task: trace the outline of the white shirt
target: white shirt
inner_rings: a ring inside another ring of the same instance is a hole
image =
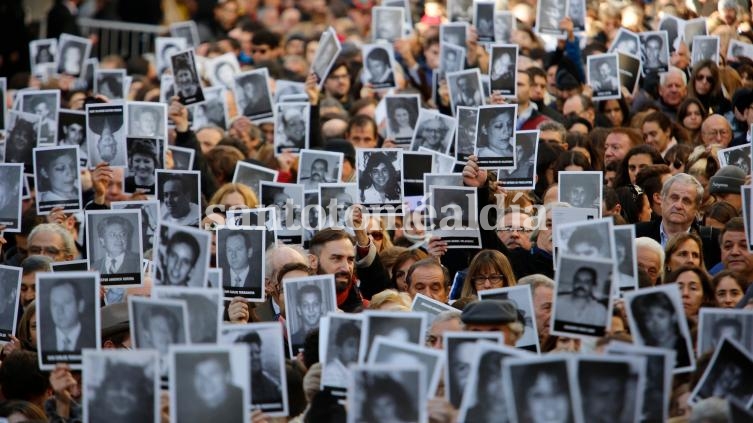
[[[82,328],[79,322],[68,334],[64,334],[60,329],[56,327],[57,347],[58,351],[75,351],[75,346],[80,335]],[[66,348],[65,343],[66,338],[69,342],[70,348]]]

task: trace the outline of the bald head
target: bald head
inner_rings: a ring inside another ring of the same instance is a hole
[[[299,263],[308,264],[308,262],[304,255],[296,249],[288,246],[280,246],[269,250],[266,253],[266,257],[265,276],[268,281],[275,278],[277,273],[285,264],[292,263]]]
[[[714,144],[719,144],[722,148],[726,148],[730,144],[733,135],[730,123],[722,116],[718,114],[713,114],[706,118],[702,125],[701,134],[704,145],[708,146]]]

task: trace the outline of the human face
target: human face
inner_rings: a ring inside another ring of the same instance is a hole
[[[574,275],[573,282],[573,295],[580,297],[590,297],[595,282],[591,274],[584,270],[580,270]]]
[[[100,241],[110,257],[116,257],[121,254],[124,253],[128,245],[128,234],[125,227],[119,223],[109,224],[101,236]]]
[[[29,255],[44,255],[53,259],[53,261],[65,261],[69,259],[69,255],[65,248],[64,240],[60,234],[49,231],[43,231],[36,233],[29,243]]]
[[[710,115],[702,125],[702,139],[705,145],[708,146],[712,144],[720,144],[724,149],[728,146],[732,139],[732,133],[729,122],[723,117],[719,115]]]
[[[740,286],[734,278],[729,276],[725,276],[718,283],[715,292],[716,301],[718,306],[724,308],[734,308],[740,301],[743,298],[744,294]]]
[[[53,191],[65,192],[69,192],[74,184],[78,170],[78,165],[75,160],[71,155],[66,154],[58,156],[51,160],[46,169],[44,175],[48,180]]]
[[[390,178],[390,170],[385,163],[380,163],[370,171],[371,178],[374,186],[377,190],[384,190]]]
[[[247,101],[254,101],[255,97],[255,86],[252,82],[248,81],[243,86],[243,92]]]
[[[607,101],[603,110],[604,114],[613,126],[622,126],[624,115],[618,101],[616,100],[607,100]]]
[[[400,127],[405,127],[410,126],[410,115],[409,113],[406,109],[402,108],[397,108],[395,111],[394,116],[396,121]]]
[[[664,221],[677,225],[689,227],[696,215],[697,211],[696,198],[697,200],[697,192],[694,184],[685,184],[678,182],[674,182],[662,200],[662,215]]]
[[[500,144],[505,147],[509,142],[510,138],[512,134],[511,129],[509,116],[503,113],[496,116],[488,123],[486,127],[490,143]]]
[[[653,251],[647,248],[639,248],[637,251],[637,257],[638,267],[646,272],[649,276],[652,282],[656,281],[662,268],[658,255]]]
[[[546,90],[547,82],[545,77],[541,76],[535,76],[532,85],[531,83],[530,94],[531,100],[536,102],[543,101]]]
[[[327,173],[327,163],[323,161],[315,161],[312,165],[311,169],[310,178],[312,181],[316,181],[320,182],[324,180]]]
[[[586,196],[587,198],[586,188],[583,186],[573,186],[569,192],[568,201],[572,206],[577,207],[584,207],[586,204]]]
[[[373,127],[370,125],[357,126],[353,126],[348,133],[348,141],[356,148],[377,148],[377,140],[375,136]]]
[[[531,413],[531,421],[535,423],[550,423],[559,422],[563,423],[570,420],[570,402],[568,396],[559,387],[555,376],[543,373],[540,373],[527,392],[525,399],[528,409]]]
[[[228,394],[227,390],[230,377],[216,359],[210,359],[200,363],[196,366],[193,381],[193,385],[198,397],[210,408],[214,408],[220,405],[226,398]]]
[[[533,300],[534,312],[540,337],[545,337],[549,335],[549,328],[552,309],[553,293],[553,289],[545,286],[539,286],[533,293]]]
[[[436,349],[443,349],[443,332],[450,332],[463,331],[459,319],[451,319],[449,320],[432,324],[426,339],[426,346]]]
[[[650,155],[646,154],[634,154],[628,161],[628,172],[631,184],[635,184],[637,173],[642,169],[652,164],[652,159]]]
[[[703,120],[700,107],[696,103],[692,103],[688,105],[685,117],[683,119],[682,123],[685,128],[692,130],[699,130],[701,126]]]
[[[226,244],[226,257],[230,268],[236,271],[240,271],[249,266],[248,261],[252,253],[252,250],[246,246],[244,235],[238,234],[228,236]]]
[[[406,276],[409,269],[415,262],[415,260],[409,259],[404,262],[395,272],[395,277],[398,290],[402,292],[408,292],[408,287],[406,281]]]
[[[114,138],[111,134],[107,133],[102,135],[97,146],[98,151],[102,160],[108,162],[114,159],[117,153],[117,143]]]
[[[292,116],[284,120],[284,132],[287,138],[293,141],[297,142],[301,141],[305,138],[306,130],[306,125],[302,117],[298,116]]]
[[[348,95],[350,88],[350,77],[347,68],[344,66],[334,69],[326,79],[324,86],[326,92],[336,98],[342,98]]]
[[[668,265],[669,269],[677,269],[680,267],[687,265],[691,265],[697,267],[701,265],[700,256],[701,252],[698,244],[693,239],[688,239],[679,245],[679,246],[673,254],[669,256],[669,260]]]
[[[138,398],[135,393],[137,387],[128,380],[126,379],[120,379],[104,385],[104,399],[109,405],[114,414],[121,416],[125,416],[134,411],[138,405]]]
[[[498,231],[498,236],[508,249],[512,249],[521,248],[525,250],[530,250],[531,246],[530,236],[533,230],[531,226],[530,216],[526,214],[517,212],[512,212],[504,215],[502,221],[502,229]]]
[[[356,338],[347,338],[343,344],[338,346],[338,350],[339,352],[338,356],[340,360],[343,364],[355,363],[358,359],[359,347],[359,340]]]
[[[659,122],[649,121],[644,123],[642,130],[645,143],[654,147],[658,152],[663,152],[670,141],[671,137],[671,128],[666,131],[662,130],[658,123]]]
[[[696,273],[691,271],[687,271],[678,275],[676,282],[681,293],[684,310],[687,317],[696,318],[703,301],[703,295],[702,282]]]
[[[167,354],[169,346],[177,341],[168,321],[164,316],[153,316],[147,323],[146,330],[147,328],[147,336],[148,340],[151,345],[147,345],[147,347],[155,348],[160,351],[161,354]]]
[[[182,243],[177,243],[172,245],[167,254],[167,268],[165,276],[169,285],[178,285],[186,283],[189,275],[195,264],[197,258],[189,245]]]
[[[82,53],[78,48],[70,47],[64,50],[64,64],[63,68],[64,72],[74,75],[79,73],[81,65],[81,57]]]
[[[411,276],[411,284],[408,289],[408,293],[413,298],[420,293],[440,302],[445,303],[447,300],[447,292],[444,281],[444,274],[441,269],[435,266],[423,266],[415,269]]]
[[[84,310],[85,304],[83,299],[77,300],[74,289],[70,284],[63,284],[53,287],[50,291],[50,308],[54,324],[59,329],[66,332],[72,329],[80,323],[79,316]]]
[[[609,65],[605,62],[604,62],[599,66],[598,70],[600,75],[602,79],[607,80],[611,75],[611,70]]]
[[[441,146],[442,138],[442,134],[441,125],[438,120],[431,120],[422,126],[421,129],[422,137],[424,142],[424,146],[432,148],[437,148]]]
[[[325,243],[318,257],[311,254],[311,266],[317,270],[317,274],[334,274],[337,292],[342,292],[350,284],[354,270],[355,262],[355,253],[353,243],[348,239],[341,239]]]
[[[651,63],[652,62],[658,62],[660,53],[661,44],[657,39],[652,39],[647,42],[646,47],[646,51],[647,61]]]
[[[727,231],[722,238],[721,243],[721,254],[722,262],[726,268],[739,273],[747,277],[753,273],[753,253],[748,252],[745,232],[741,231]]]
[[[32,272],[22,276],[21,290],[20,294],[21,298],[21,302],[24,309],[35,300],[36,296],[36,272]]]
[[[67,145],[72,145],[79,146],[83,138],[83,127],[77,123],[73,123],[64,127],[64,135],[65,133],[64,144]]]
[[[610,133],[605,140],[605,162],[609,163],[623,160],[627,153],[631,147],[631,143],[630,139],[626,134],[620,133]]]
[[[384,75],[387,69],[387,65],[383,61],[376,59],[367,60],[367,67],[371,76],[375,78]]]
[[[312,328],[318,326],[322,311],[322,304],[320,296],[312,292],[307,292],[302,296],[300,304],[298,304],[297,309],[298,314],[307,328]]]
[[[464,342],[456,347],[455,354],[453,354],[453,359],[452,366],[450,367],[453,374],[453,377],[460,388],[460,392],[462,392],[467,383],[470,372],[474,359],[474,355],[476,346],[475,342]]]
[[[165,183],[163,189],[163,203],[170,215],[175,218],[179,218],[188,214],[190,210],[190,205],[187,193],[184,190],[183,184],[179,181],[171,180]]]
[[[713,87],[715,81],[709,68],[705,67],[698,71],[695,76],[694,85],[695,90],[698,95],[705,95],[709,93]]]
[[[549,142],[558,144],[566,150],[568,150],[569,146],[560,132],[551,130],[544,130],[540,132],[540,140],[545,142]]]
[[[184,87],[193,84],[193,78],[191,72],[184,68],[177,71],[175,78],[175,83],[179,86]]]
[[[677,107],[685,98],[687,94],[687,86],[683,80],[682,76],[676,72],[670,72],[666,77],[665,84],[659,86],[659,94],[665,104],[671,107]]]
[[[49,115],[50,111],[46,103],[44,102],[39,102],[34,108],[34,112],[42,119],[46,118]]]
[[[645,315],[645,325],[649,335],[653,340],[654,344],[666,339],[672,335],[675,329],[675,317],[671,312],[660,306],[650,306]]]
[[[372,408],[372,413],[376,421],[398,421],[397,416],[397,405],[394,398],[392,396],[383,394],[373,399]]]

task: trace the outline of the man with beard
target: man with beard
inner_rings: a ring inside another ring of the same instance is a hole
[[[558,294],[555,320],[560,320],[568,322],[598,326],[604,325],[607,321],[607,308],[593,297],[593,291],[597,284],[597,272],[592,268],[583,266],[577,269],[574,275],[572,285],[572,292]]]
[[[362,224],[362,215],[360,209],[355,209],[353,215],[353,224],[355,236],[355,240],[343,229],[328,228],[316,233],[310,242],[309,257],[310,266],[318,274],[334,274],[337,297],[337,307],[346,312],[360,312],[364,307],[363,298],[370,299],[372,295],[389,288],[389,279],[377,255],[376,248],[366,232],[366,226]],[[358,277],[360,284],[356,283]]]
[[[265,404],[277,404],[283,401],[280,384],[265,371],[263,367],[262,354],[262,341],[260,335],[256,332],[250,332],[239,337],[235,343],[245,343],[249,345],[250,358],[251,380],[251,397],[253,405],[257,406]]]
[[[301,180],[303,182],[305,190],[317,190],[320,183],[327,183],[338,182],[329,178],[328,177],[328,162],[323,159],[317,159],[312,162],[308,177],[302,177]]]

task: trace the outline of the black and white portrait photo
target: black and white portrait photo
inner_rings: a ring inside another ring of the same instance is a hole
[[[393,340],[383,336],[377,336],[373,343],[371,352],[369,356],[368,364],[379,364],[395,366],[406,365],[413,367],[423,367],[424,386],[427,398],[432,397],[435,393],[440,381],[444,353],[441,350],[398,340]]]
[[[613,269],[613,264],[611,260],[592,257],[585,259],[578,256],[570,256],[559,253],[556,280],[556,291],[554,297],[550,332],[555,334],[599,337],[604,335],[610,323],[612,303],[611,288],[611,273]]]
[[[108,98],[108,100],[121,100],[125,99],[127,86],[126,81],[126,69],[96,69],[94,75],[94,92],[102,95]]]
[[[402,186],[403,176],[401,170],[403,168],[402,149],[383,149],[359,149],[356,154],[357,185],[359,190],[359,198],[357,202],[366,206],[397,205],[402,204],[403,194]]]
[[[295,356],[303,346],[307,333],[319,327],[319,320],[328,313],[336,311],[337,303],[334,275],[318,275],[306,277],[285,279],[283,289],[285,298],[286,314],[286,326],[289,337],[289,350],[290,356]]]
[[[21,99],[23,112],[36,114],[40,118],[37,122],[39,138],[38,139],[38,146],[51,145],[55,144],[58,125],[58,113],[60,101],[60,90],[40,90],[38,91],[26,92],[22,94]]]
[[[609,53],[616,52],[620,52],[635,56],[641,56],[641,48],[640,50],[641,41],[638,34],[624,28],[619,28],[612,42],[608,51]]]
[[[568,359],[564,357],[554,357],[541,356],[532,358],[508,358],[502,363],[503,385],[506,403],[510,405],[507,410],[510,421],[541,422],[575,422],[580,421],[580,410],[573,406],[579,403],[579,392],[570,373]]]
[[[34,149],[34,174],[36,186],[36,200],[38,214],[48,214],[54,207],[62,207],[64,211],[78,211],[83,208],[81,194],[81,185],[79,168],[78,147],[42,147]]]
[[[29,49],[31,69],[33,75],[40,77],[47,75],[50,68],[52,68],[52,73],[55,73],[55,68],[57,53],[57,39],[53,38],[43,39],[33,40],[29,42]]]
[[[156,194],[156,175],[155,170],[163,168],[164,158],[164,138],[139,138],[129,137],[126,139],[127,147],[127,161],[128,165],[126,175],[124,182],[124,192],[129,193],[141,193],[152,195]]]
[[[208,87],[203,89],[205,100],[204,102],[189,106],[189,112],[192,118],[191,126],[194,131],[207,126],[215,126],[223,129],[227,128],[230,121],[228,108],[226,100],[226,89],[220,85],[213,87]]]
[[[97,348],[101,345],[98,307],[99,303],[99,276],[97,272],[75,272],[53,273],[38,272],[37,277],[37,341],[40,369],[52,371],[57,363],[66,363],[75,369],[80,369],[82,348]]]
[[[149,349],[158,351],[162,365],[159,374],[166,374],[167,367],[166,362],[171,345],[187,344],[189,339],[189,320],[185,301],[168,299],[159,299],[130,296],[127,300],[129,309],[131,342],[135,349]]]
[[[714,308],[708,307],[702,307],[699,313],[698,336],[698,355],[714,351],[725,337],[733,339],[739,343],[748,351],[753,351],[753,315],[746,310]]]
[[[234,86],[234,76],[241,72],[237,57],[232,53],[227,53],[222,55],[214,57],[206,61],[205,66],[206,74],[212,85],[216,87],[222,87],[228,90],[232,90]]]
[[[371,364],[352,367],[347,394],[348,404],[347,423],[379,422],[422,422],[427,421],[426,410],[426,396],[420,393],[425,393],[423,368],[419,367],[403,365],[384,365]]]
[[[751,144],[745,144],[743,145],[737,146],[719,150],[717,154],[721,168],[727,165],[733,165],[743,170],[747,174],[751,173]]]
[[[726,56],[728,58],[753,57],[753,44],[747,43],[733,39],[731,39],[728,45]]]
[[[159,299],[171,299],[185,302],[188,316],[189,344],[217,343],[223,314],[222,293],[218,288],[194,287],[176,287],[158,286],[152,288],[152,298]]]
[[[308,101],[308,97],[305,92],[305,84],[301,82],[298,82],[286,80],[276,80],[274,90],[273,103],[275,104],[283,101],[283,97],[288,98],[292,96],[305,96]]]
[[[492,421],[509,421],[507,417],[508,406],[503,392],[502,365],[503,361],[509,358],[524,357],[524,352],[516,349],[494,343],[482,336],[471,337],[482,332],[474,332],[468,337],[446,337],[447,341],[455,341],[447,345],[449,358],[453,366],[450,370],[450,390],[455,391],[455,395],[450,395],[450,400],[453,405],[457,403],[459,411],[459,421],[473,422]]]
[[[4,132],[6,128],[7,101],[7,77],[0,77],[0,101],[2,101],[2,104],[0,104],[0,132]]]
[[[441,173],[423,173],[424,189],[424,194],[429,194],[431,186],[462,186],[463,182],[463,177],[461,173],[451,173],[447,174]]]
[[[235,76],[234,85],[234,90],[237,108],[240,113],[253,121],[268,121],[273,115],[273,108],[270,88],[268,81],[269,79],[267,67],[242,73]]]
[[[626,88],[632,93],[636,91],[642,72],[641,70],[642,66],[640,56],[620,51],[617,53],[618,57],[620,85]]]
[[[403,36],[403,26],[405,9],[400,7],[376,6],[371,9],[372,15],[371,25],[372,37],[372,42],[377,42],[384,41],[390,44],[399,39]]]
[[[70,35],[65,33],[60,36],[58,43],[59,50],[57,57],[57,73],[77,77],[83,73],[85,61],[89,56],[92,46],[92,42],[87,38]]]
[[[335,226],[344,227],[348,226],[346,220],[353,205],[357,203],[358,193],[358,189],[356,183],[339,183],[335,184],[319,184],[319,204],[324,212],[323,221],[323,227],[330,227]]]
[[[143,250],[141,236],[141,210],[93,210],[86,212],[87,242],[88,253],[87,257],[90,270],[100,271],[101,277],[101,285],[106,286],[129,286],[140,285],[142,281],[141,268],[142,254]]]
[[[474,107],[483,105],[485,101],[482,88],[479,70],[477,69],[466,70],[447,74],[447,86],[448,86],[452,110],[459,106],[465,106]]]
[[[110,207],[114,210],[129,209],[139,210],[141,214],[141,228],[143,252],[147,252],[153,249],[155,236],[159,219],[159,202],[156,200],[137,200],[133,201],[120,201],[112,202]]]
[[[95,422],[131,422],[160,423],[160,398],[158,355],[155,351],[117,350],[98,351],[88,349],[83,351],[82,391],[87,393],[83,398],[83,409],[84,421]]]
[[[204,101],[204,97],[200,80],[196,65],[195,54],[193,50],[186,50],[170,56],[170,60],[172,72],[174,78],[175,92],[182,104],[188,105]]]
[[[695,356],[692,349],[690,332],[683,307],[679,289],[675,283],[646,288],[624,293],[625,307],[632,336],[635,344],[670,349],[676,352],[674,373],[692,371],[695,367]]]
[[[476,128],[478,117],[478,108],[472,107],[461,106],[456,108],[456,112],[457,126],[454,149],[457,161],[463,163],[467,161],[469,156],[474,154],[475,143],[476,139]]]
[[[464,69],[466,54],[466,48],[455,45],[447,42],[440,43],[440,57],[439,74],[443,74],[462,71]],[[461,28],[465,31],[465,27]]]
[[[554,246],[558,254],[562,254],[587,258],[593,257],[607,259],[612,259],[616,257],[613,232],[613,220],[609,218],[603,218],[601,219],[592,219],[585,221],[575,221],[564,223],[559,220],[553,230],[554,234]]]
[[[580,403],[584,422],[604,422],[629,423],[640,421],[643,398],[635,394],[645,391],[645,373],[646,359],[642,357],[634,357],[611,355],[613,356],[582,356],[577,358],[577,365],[576,376],[581,398]]]
[[[490,43],[495,41],[494,13],[495,9],[495,2],[487,0],[477,0],[473,2],[473,23],[476,29],[478,42],[483,43]]]
[[[385,311],[376,311],[368,310],[363,313],[364,322],[362,328],[361,344],[359,348],[359,363],[365,363],[370,357],[370,350],[379,335],[394,341],[423,345],[427,326],[426,322],[427,318],[426,314],[422,312],[405,312],[397,313]]]
[[[155,37],[155,60],[158,75],[164,75],[165,72],[169,70],[171,65],[170,58],[171,56],[187,49],[188,45],[186,39],[179,37]]]
[[[602,172],[598,171],[577,172],[559,171],[558,197],[558,201],[565,202],[576,208],[594,208],[601,211],[603,182]]]
[[[569,1],[545,0],[540,0],[538,4],[535,29],[537,33],[547,35],[553,35],[559,37],[565,37],[565,32],[560,29],[560,23],[565,16],[569,16],[568,11]]]
[[[481,106],[478,111],[475,146],[475,154],[478,158],[479,167],[492,168],[514,168],[516,159],[515,148],[516,139],[515,132],[515,121],[517,113],[517,104],[510,105]]]
[[[679,48],[682,41],[683,34],[682,31],[685,21],[682,19],[672,15],[665,14],[659,22],[658,30],[662,30],[667,32],[670,53],[674,53]]]
[[[34,172],[33,161],[33,149],[37,146],[39,137],[39,125],[40,117],[35,114],[9,110],[7,114],[6,138],[4,144],[4,163],[20,163],[24,164],[24,173],[30,173]]]
[[[615,53],[606,53],[608,54],[591,55],[587,57],[587,82],[593,89],[593,96],[594,100],[620,99],[621,95],[621,85],[619,75],[619,66],[618,55]]]
[[[705,60],[710,60],[718,64],[720,60],[720,39],[718,35],[711,36],[697,36],[693,38],[691,49],[691,65],[694,66]]]
[[[469,9],[468,21],[464,22],[446,23],[440,25],[440,45],[444,44],[448,44],[465,49],[468,36],[470,18],[472,18],[472,2],[468,2],[471,8]],[[460,59],[464,64],[464,58],[462,57]],[[464,2],[468,0],[460,0]]]
[[[249,352],[249,372],[251,383],[251,407],[262,409],[267,416],[288,416],[287,383],[285,357],[282,328],[278,322],[223,325],[220,340],[220,344],[244,344],[248,346]]]
[[[339,153],[307,149],[301,151],[300,155],[298,171],[298,184],[303,185],[305,191],[318,191],[320,183],[336,183],[340,181],[340,176],[344,158],[343,154]]]
[[[539,140],[539,130],[525,130],[523,131],[515,131],[516,143],[515,147],[516,163],[514,170],[500,169],[498,172],[498,180],[503,182],[505,187],[509,190],[527,190],[534,189],[536,181],[535,173],[538,154]]]
[[[264,291],[263,287],[264,275],[265,227],[256,227],[252,228],[239,228],[235,229],[225,228],[217,230],[217,265],[223,268],[223,280],[222,284],[225,297],[230,298],[239,296],[254,301],[264,301]]]
[[[13,341],[12,337],[16,335],[16,330],[18,326],[18,312],[21,293],[21,286],[22,268],[0,265],[0,346]]]
[[[639,35],[640,39],[642,66],[644,76],[653,73],[668,72],[669,56],[668,36],[666,31],[651,31],[649,32],[641,32]]]
[[[25,178],[23,174],[23,165],[18,163],[0,163],[0,224],[5,232],[14,233],[21,232],[21,227],[22,203],[21,201]]]
[[[259,198],[260,194],[260,182],[273,182],[277,179],[278,171],[270,169],[266,167],[256,165],[242,161],[237,161],[232,183],[240,183],[249,187]]]
[[[635,240],[635,227],[630,225],[613,226],[613,234],[615,247],[617,271],[615,281],[616,287],[621,291],[634,290],[638,288],[638,278],[637,255]]]
[[[309,148],[310,107],[309,103],[280,103],[276,105],[276,113],[275,136],[274,138],[276,154],[287,152],[297,153],[302,149]]]
[[[413,137],[410,150],[417,151],[422,147],[441,153],[447,154],[451,147],[457,123],[456,119],[449,116],[426,109],[420,109]]]
[[[249,374],[248,346],[239,343],[231,345],[178,346],[172,348],[170,354],[170,421],[177,422],[196,423],[213,421],[222,422],[246,422],[250,413],[251,398],[248,374]]]
[[[470,23],[472,20],[474,11],[473,8],[473,0],[447,0],[447,17],[449,22],[459,22]]]
[[[586,0],[568,0],[568,7],[567,16],[572,20],[573,24],[573,31],[576,33],[582,33],[586,31],[586,14],[587,16]]]
[[[200,171],[194,171],[156,170],[157,197],[160,202],[160,211],[161,221],[185,226],[198,227],[201,217],[200,198],[201,194],[200,183]]]
[[[186,42],[186,48],[194,48],[199,46],[200,40],[197,26],[195,21],[191,20],[173,23],[169,27],[170,36],[182,39]]]
[[[195,150],[188,148],[181,147],[169,145],[167,147],[169,154],[172,154],[173,164],[173,170],[192,170],[195,154]]]
[[[493,45],[491,48],[491,64],[489,67],[490,87],[493,92],[497,92],[507,97],[516,97],[517,65],[518,49],[518,45]]]
[[[158,237],[155,242],[157,249],[154,253],[156,257],[154,261],[155,269],[154,285],[201,287],[205,286],[207,271],[210,259],[211,232],[188,227],[166,222],[163,217],[158,227]]]
[[[418,117],[420,105],[420,97],[417,95],[403,94],[385,96],[385,103],[387,118],[387,138],[394,140],[395,143],[401,146],[407,144],[412,140]]]
[[[477,219],[477,200],[472,188],[460,186],[450,187],[435,187],[430,187],[430,194],[428,204],[432,209],[432,216],[429,221],[432,235],[440,237],[446,244],[448,248],[480,248],[481,244],[480,234]]]
[[[174,79],[173,75],[169,74],[162,74],[160,77],[160,103],[169,104],[173,96],[175,96],[175,90]],[[168,117],[170,124],[174,124],[170,118]]]
[[[695,37],[708,35],[708,31],[706,18],[702,16],[701,17],[685,20],[683,27],[683,38],[688,47],[692,46],[692,41]]]
[[[494,41],[497,43],[508,44],[512,42],[512,35],[513,29],[516,29],[515,25],[516,25],[514,16],[511,11],[494,10]]]
[[[127,133],[129,137],[147,137],[167,139],[167,105],[154,102],[127,102],[128,129]]]
[[[321,381],[321,387],[335,388],[341,390],[347,388],[349,370],[350,366],[358,363],[360,341],[362,326],[362,317],[357,314],[331,313],[322,320],[323,323],[320,330],[320,349],[323,353],[319,359],[323,366]]]
[[[743,404],[750,404],[753,400],[753,384],[749,383],[748,377],[753,371],[753,354],[733,338],[725,337],[717,346],[709,363],[691,395],[690,401],[695,402],[711,397],[720,398],[730,400],[734,399]]]
[[[277,236],[284,244],[300,244],[304,229],[302,225],[302,210],[305,198],[303,186],[296,184],[261,182],[260,196],[261,204],[267,207],[273,207],[275,211],[275,220]]]
[[[362,75],[364,83],[369,85],[374,89],[380,89],[395,88],[396,84],[394,68],[395,64],[393,60],[394,54],[391,44],[379,43],[381,44],[367,44],[362,47],[362,55],[364,58],[364,67]]]
[[[112,166],[127,166],[126,157],[126,141],[125,112],[123,104],[87,104],[86,108],[87,118],[87,134],[86,139],[88,147],[88,163],[92,168],[100,163],[105,162]]]
[[[445,356],[444,377],[444,396],[455,408],[460,409],[464,393],[468,384],[473,368],[478,366],[477,356],[480,348],[478,341],[483,341],[489,345],[501,345],[503,341],[502,333],[480,332],[459,332],[445,331],[443,335],[443,347]]]
[[[57,146],[73,146],[78,147],[79,151],[80,166],[86,166],[88,154],[86,140],[86,112],[77,110],[61,109],[58,113]]]
[[[342,48],[342,47],[332,26],[322,33],[311,67],[311,72],[317,76],[318,84],[320,89],[322,88],[326,79]]]
[[[516,308],[524,327],[523,332],[516,342],[515,347],[524,350],[539,353],[540,351],[537,323],[535,318],[532,291],[528,286],[522,285],[492,289],[486,289],[479,292],[479,299],[487,299],[506,300],[512,302]]]

